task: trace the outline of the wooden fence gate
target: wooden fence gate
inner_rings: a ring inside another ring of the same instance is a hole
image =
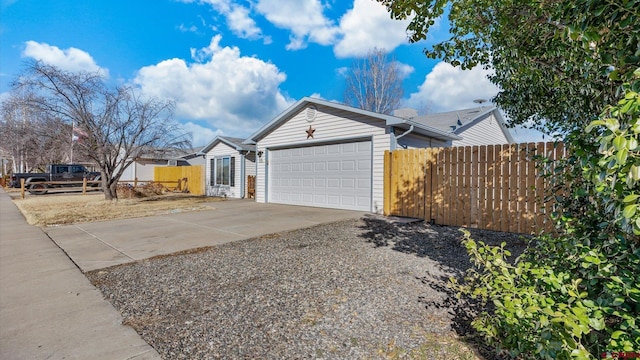
[[[190,193],[194,195],[205,195],[204,187],[205,183],[204,170],[204,166],[200,165],[195,165],[193,166],[171,166],[161,167],[159,166],[154,168],[154,181],[157,182],[162,183],[166,186],[175,187],[177,182],[187,178],[187,185]],[[183,183],[182,186],[186,186]]]
[[[545,189],[549,188],[548,179],[540,177],[533,155],[543,155],[553,160],[566,156],[563,143],[524,144],[398,150],[385,153],[384,174],[384,214],[420,218],[437,224],[467,227],[526,234],[553,227],[546,213],[553,207],[552,203],[544,204]]]

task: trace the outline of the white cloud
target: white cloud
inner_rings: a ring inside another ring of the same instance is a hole
[[[296,50],[306,47],[307,40],[322,45],[329,45],[333,44],[338,33],[338,29],[332,21],[323,15],[324,5],[318,0],[259,0],[256,5],[256,10],[275,26],[281,28],[291,30],[290,43],[285,47],[290,50]]]
[[[44,43],[40,43],[33,41],[26,41],[25,48],[22,53],[22,57],[29,57],[34,59],[59,68],[66,71],[79,72],[77,71],[98,72],[104,76],[108,76],[108,70],[97,65],[93,58],[85,51],[72,47],[64,50],[54,46]]]
[[[325,10],[330,9],[330,3],[322,0],[256,0],[249,6],[244,6],[233,0],[182,0],[186,2],[197,2],[210,5],[215,11],[225,16],[230,29],[236,36],[249,39],[264,39],[265,43],[270,43],[271,39],[257,25],[254,17],[260,15],[276,27],[290,31],[289,42],[286,46],[286,50],[297,50],[305,48],[308,43],[316,43],[325,46],[334,46],[334,54],[340,58],[364,56],[371,48],[383,48],[390,52],[398,46],[407,42],[406,27],[410,20],[392,20],[384,5],[372,0],[353,0],[353,7],[339,19],[339,23],[325,16]]]
[[[171,59],[140,69],[134,81],[145,95],[174,99],[176,103],[176,116],[183,119],[206,120],[212,127],[222,130],[226,134],[240,136],[246,135],[288,107],[292,102],[283,95],[279,87],[286,77],[275,65],[253,57],[241,56],[240,51],[237,47],[220,47],[221,35],[216,35],[207,48],[191,51],[197,63],[188,63],[181,59]]]
[[[393,20],[383,5],[375,1],[369,0],[355,0],[353,8],[346,13],[340,20],[340,40],[335,44],[334,51],[335,55],[342,58],[349,57],[357,57],[365,55],[370,49],[375,48],[384,49],[390,52],[398,46],[407,42],[406,28],[410,20]]]
[[[256,22],[250,15],[250,8],[245,7],[236,3],[232,0],[181,0],[187,3],[197,2],[201,4],[208,4],[217,12],[226,17],[228,27],[238,37],[252,40],[262,38],[266,44],[271,43],[271,38],[267,36],[263,36],[262,30],[258,27]]]
[[[447,63],[439,62],[425,78],[425,80],[416,93],[412,93],[409,98],[405,103],[405,106],[418,108],[422,104],[430,104],[430,112],[437,112],[448,111],[465,108],[470,108],[479,105],[472,101],[479,99],[484,99],[489,100],[497,94],[499,90],[498,87],[491,83],[487,77],[492,71],[486,70],[479,66],[469,70],[463,70],[459,67],[454,67]]]
[[[336,69],[335,70],[335,71],[337,75],[342,77],[346,77],[349,71],[349,67],[340,67]]]
[[[249,9],[239,6],[232,6],[226,14],[228,23],[231,30],[241,38],[253,39],[261,37],[261,31],[253,19],[249,15]]]
[[[212,128],[202,126],[193,122],[187,122],[182,124],[183,129],[188,133],[192,134],[192,143],[193,147],[203,147],[211,141],[214,137],[219,135],[223,135],[223,131],[219,129],[215,130],[211,129]]]
[[[193,25],[189,26],[182,24],[178,26],[178,30],[182,32],[197,32],[198,30],[197,26]]]
[[[408,76],[416,70],[413,66],[396,61],[395,64],[400,73],[401,77],[404,78],[410,77]]]

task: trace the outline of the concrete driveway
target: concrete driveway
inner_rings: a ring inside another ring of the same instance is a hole
[[[363,212],[272,204],[257,203],[252,200],[228,200],[209,203],[213,210],[120,220],[52,227],[43,229],[50,237],[84,272],[195,248],[212,246],[278,232],[287,231],[335,221],[358,218],[362,216]]]

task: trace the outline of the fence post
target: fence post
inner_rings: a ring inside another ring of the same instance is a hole
[[[86,195],[87,181],[86,177],[84,178],[83,179],[82,194],[85,195]]]
[[[21,187],[21,199],[24,199],[25,197],[25,179],[23,178],[20,179]]]
[[[391,169],[391,154],[387,149],[384,154],[384,169],[383,174],[384,172],[383,185],[383,213],[386,217],[390,215],[391,191],[391,185],[392,177],[391,179],[392,174]]]
[[[138,186],[138,179],[136,176],[134,179],[134,188],[137,188]]]

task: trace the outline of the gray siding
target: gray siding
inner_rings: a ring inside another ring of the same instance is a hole
[[[251,152],[245,156],[245,176],[253,175],[254,177],[256,174],[256,166],[255,162],[256,156],[254,152],[253,151]]]
[[[463,140],[454,140],[452,143],[453,146],[487,145],[502,144],[506,144],[509,142],[504,133],[499,123],[492,113],[490,113],[484,118],[477,121],[470,126],[464,127],[458,132],[455,133],[463,138]]]
[[[398,140],[398,146],[402,148],[422,148],[443,147],[447,147],[451,146],[451,141],[446,142],[441,140],[430,138],[419,134],[409,133],[408,135],[404,136]]]

